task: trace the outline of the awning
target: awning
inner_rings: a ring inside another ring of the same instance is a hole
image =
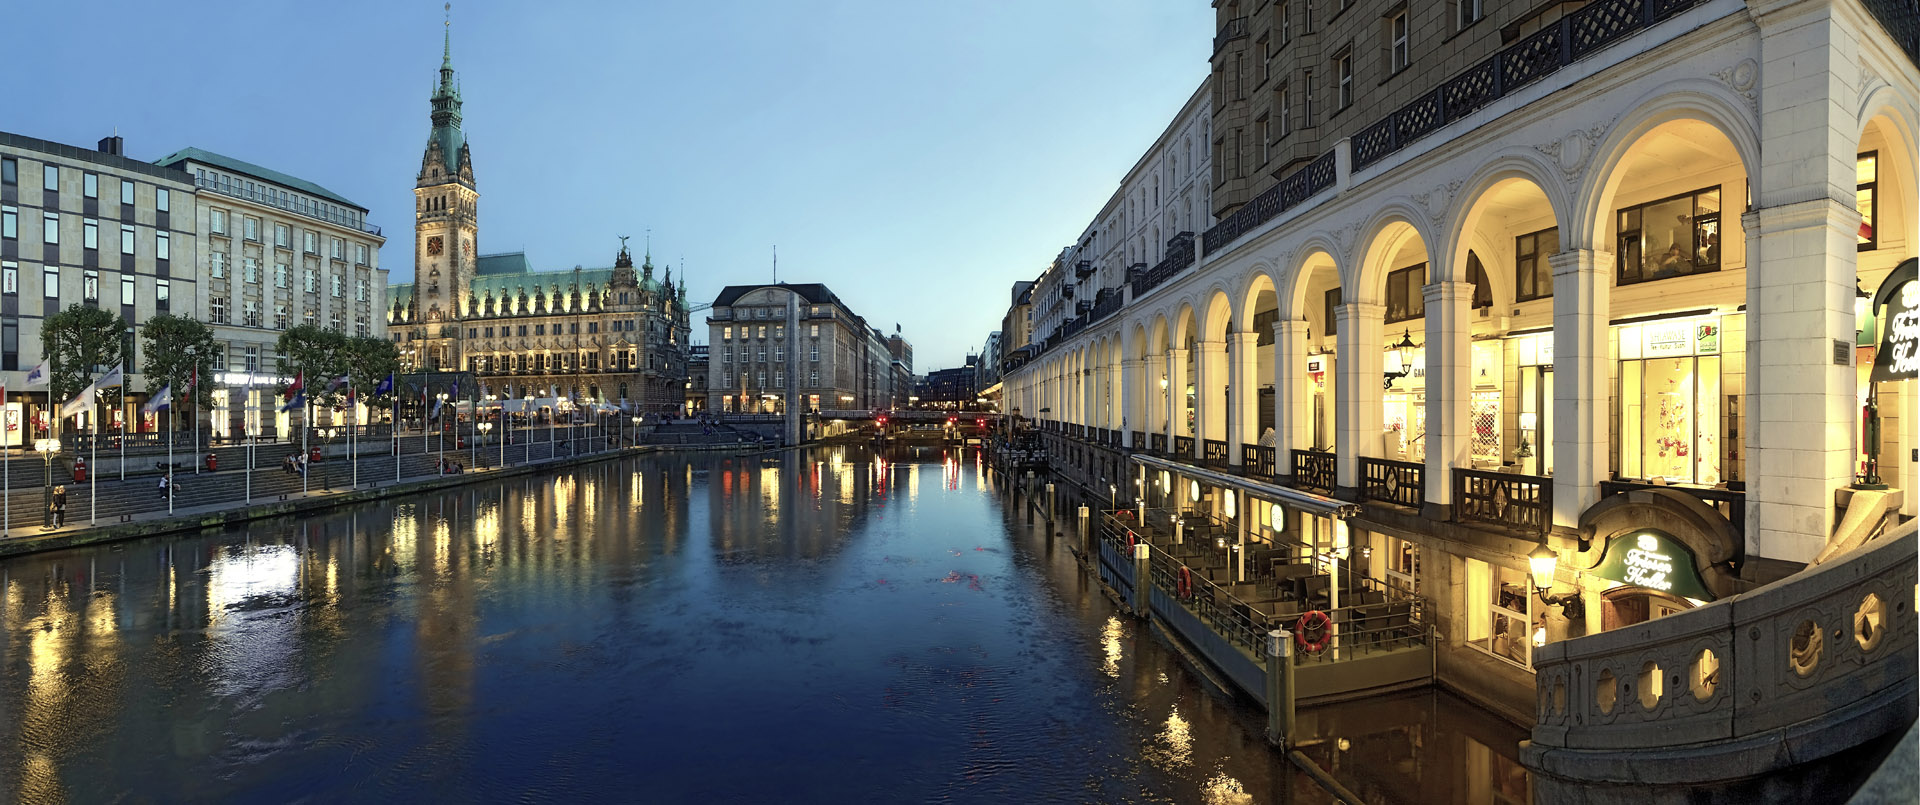
[[[1169,471],[1219,487],[1235,489],[1252,496],[1279,502],[1290,507],[1318,515],[1338,519],[1345,519],[1359,514],[1359,507],[1355,504],[1326,496],[1246,478],[1152,456],[1134,454],[1130,458],[1134,462],[1150,468]]]

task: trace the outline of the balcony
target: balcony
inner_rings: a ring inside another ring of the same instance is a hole
[[[1083,280],[1094,275],[1098,271],[1094,267],[1091,261],[1085,260],[1076,262],[1075,273],[1076,279]]]
[[[1214,53],[1218,54],[1228,41],[1244,38],[1248,35],[1248,18],[1243,16],[1229,20],[1218,32],[1214,41]]]

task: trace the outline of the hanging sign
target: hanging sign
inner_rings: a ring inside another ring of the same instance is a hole
[[[1895,381],[1920,377],[1920,280],[1916,280],[1916,261],[1910,258],[1888,276],[1874,297],[1875,308],[1881,307],[1882,341],[1876,353],[1871,381]]]
[[[1598,577],[1698,600],[1712,600],[1716,597],[1705,587],[1690,550],[1669,535],[1655,530],[1644,530],[1639,532],[1610,539],[1602,561],[1590,572]]]

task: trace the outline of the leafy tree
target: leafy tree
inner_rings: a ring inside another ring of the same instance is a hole
[[[177,395],[185,393],[197,368],[200,380],[194,391],[195,405],[211,407],[213,373],[222,356],[222,350],[209,326],[191,317],[162,314],[151,317],[141,329],[144,346],[144,375],[147,379],[147,393],[154,394],[170,384]]]
[[[301,375],[304,379],[307,400],[314,405],[335,405],[343,401],[344,393],[340,391],[326,393],[326,387],[330,380],[343,374],[346,368],[345,334],[313,325],[304,324],[286,330],[278,337],[276,366],[279,373],[288,376]]]
[[[371,407],[387,406],[392,404],[394,394],[399,390],[375,397],[371,392],[390,374],[397,376],[401,371],[398,347],[389,340],[371,336],[353,336],[346,339],[343,349],[347,371],[355,390],[361,395],[363,403]]]
[[[108,370],[121,364],[126,344],[124,340],[126,325],[119,316],[105,310],[76,303],[44,319],[42,327],[42,350],[51,365],[50,390],[52,399],[56,405],[71,398]],[[102,402],[118,402],[121,389],[106,389],[101,392]]]

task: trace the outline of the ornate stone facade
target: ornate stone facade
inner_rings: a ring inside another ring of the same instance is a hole
[[[470,151],[461,128],[461,99],[451,66],[449,45],[443,57],[438,88],[433,96],[432,128],[416,182],[415,283],[391,286],[388,326],[404,360],[416,371],[469,371],[478,377],[480,395],[544,398],[554,396],[619,404],[637,412],[673,413],[683,407],[690,334],[684,284],[676,289],[669,269],[664,280],[656,280],[649,254],[637,271],[624,240],[612,268],[535,271],[524,253],[478,254],[477,190]]]

